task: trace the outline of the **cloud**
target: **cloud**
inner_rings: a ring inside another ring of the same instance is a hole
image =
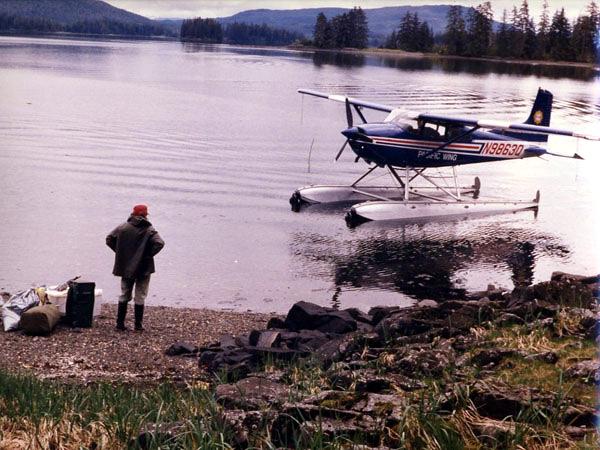
[[[232,15],[238,12],[253,9],[291,9],[329,7],[347,7],[360,6],[365,9],[389,6],[416,5],[455,3],[441,0],[328,0],[104,0],[115,6],[142,15],[153,18],[223,17]],[[549,0],[549,8],[552,15],[555,10],[565,7],[568,16],[573,18],[584,12],[589,0]],[[511,11],[513,6],[519,8],[522,2],[521,0],[492,0],[492,5],[497,21],[501,17],[503,8]],[[529,0],[530,13],[537,16],[541,10],[542,0]],[[476,6],[485,0],[464,0],[457,3],[467,6]]]

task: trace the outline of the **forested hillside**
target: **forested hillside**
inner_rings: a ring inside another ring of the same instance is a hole
[[[308,8],[295,10],[276,10],[260,9],[241,12],[232,16],[216,19],[224,25],[231,23],[246,23],[265,24],[271,27],[280,28],[299,33],[309,37],[313,35],[316,17],[322,12],[328,19],[349,12],[348,8]],[[386,37],[395,30],[407,12],[418,14],[419,18],[428,23],[434,34],[442,34],[445,30],[447,16],[450,5],[436,5],[432,6],[404,6],[364,9],[370,31],[370,45],[378,45],[383,43]],[[471,8],[461,7],[465,15]]]
[[[0,0],[0,32],[53,32],[60,31],[81,33],[108,34],[144,35],[144,36],[169,34],[166,28],[151,19],[114,7],[102,0]]]

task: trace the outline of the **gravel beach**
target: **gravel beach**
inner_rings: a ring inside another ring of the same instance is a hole
[[[115,331],[116,304],[103,304],[101,315],[95,318],[93,328],[76,331],[60,325],[51,335],[41,337],[28,336],[20,332],[0,332],[0,368],[15,372],[29,372],[40,378],[82,383],[98,381],[124,382],[138,384],[154,383],[166,380],[185,383],[208,376],[198,368],[197,358],[172,357],[165,355],[165,349],[177,341],[183,341],[200,347],[218,339],[223,334],[240,335],[256,328],[263,328],[271,315],[196,309],[161,307],[147,307],[144,323],[145,331],[141,333],[132,331],[120,332]],[[128,326],[133,329],[133,311],[128,312]]]

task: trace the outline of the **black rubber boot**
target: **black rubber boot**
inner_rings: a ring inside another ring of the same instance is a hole
[[[143,331],[144,329],[142,324],[143,322],[144,309],[144,305],[142,305],[134,304],[135,327],[136,332],[137,331]]]
[[[120,331],[126,331],[127,329],[125,326],[125,319],[127,312],[127,306],[128,308],[127,302],[119,302],[118,305],[117,318],[116,329]]]

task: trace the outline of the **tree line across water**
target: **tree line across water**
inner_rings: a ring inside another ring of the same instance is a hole
[[[271,46],[282,45],[288,45],[303,38],[302,35],[283,29],[270,27],[265,24],[261,24],[231,23],[224,26],[215,19],[209,19],[196,18],[183,20],[180,33],[181,40],[195,40],[208,43],[219,43],[238,44],[261,45]]]
[[[386,38],[383,48],[400,49],[411,52],[435,52],[448,55],[478,57],[493,57],[588,62],[598,62],[600,16],[597,4],[592,0],[586,10],[587,14],[581,15],[571,23],[565,14],[564,8],[557,10],[551,18],[547,1],[544,1],[543,8],[537,25],[530,13],[527,0],[523,0],[519,8],[513,7],[509,17],[505,9],[498,30],[494,31],[493,10],[489,0],[471,9],[464,15],[462,6],[451,6],[448,11],[445,32],[436,37],[426,21],[420,21],[418,14],[407,12],[403,17],[397,29]],[[315,24],[312,45],[318,48],[341,48],[346,47],[363,48],[367,46],[368,25],[364,13],[359,7],[329,21],[323,13],[319,14]]]
[[[0,13],[0,32],[39,33],[66,32],[71,33],[94,34],[107,34],[141,36],[169,36],[173,34],[159,24],[145,23],[137,23],[125,22],[103,18],[95,20],[84,20],[69,24],[64,24],[48,19],[23,17]]]

